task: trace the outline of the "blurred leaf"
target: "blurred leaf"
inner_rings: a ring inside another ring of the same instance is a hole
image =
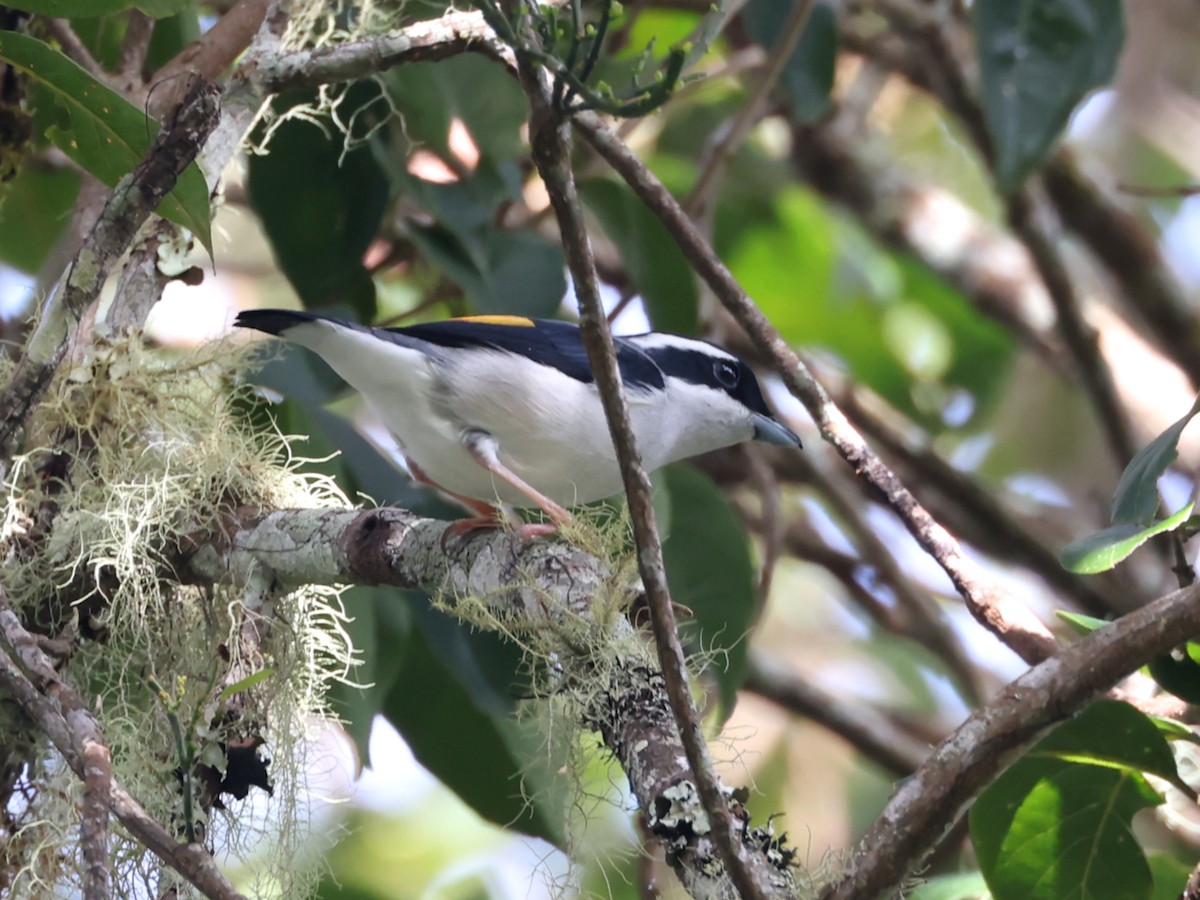
[[[1167,740],[1183,740],[1192,743],[1200,743],[1200,737],[1187,724],[1170,719],[1152,716],[1151,720]]]
[[[336,680],[331,686],[328,696],[332,710],[343,722],[347,732],[354,741],[362,764],[370,766],[369,741],[374,717],[382,712],[388,695],[395,690],[410,629],[410,604],[420,595],[395,588],[357,585],[349,589],[342,598],[349,619],[343,624],[352,641],[358,663],[350,673],[351,684]]]
[[[986,900],[989,896],[986,883],[981,872],[966,872],[932,877],[916,886],[907,896],[908,900]]]
[[[69,113],[70,126],[50,125],[46,136],[71,159],[111,187],[138,165],[150,147],[158,127],[157,123],[62,54],[34,38],[13,31],[0,31],[0,57],[42,84]],[[200,171],[194,162],[180,176],[174,188],[164,199],[155,212],[189,229],[212,254],[208,189]]]
[[[482,816],[495,823],[554,841],[561,837],[561,822],[552,820],[537,802],[528,803],[522,795],[521,782],[524,764],[510,752],[501,718],[482,713],[461,685],[452,666],[432,650],[419,629],[413,629],[402,652],[403,660],[393,689],[386,699],[382,713],[402,734],[419,761]]]
[[[781,76],[780,83],[787,94],[794,120],[801,123],[815,122],[828,110],[838,47],[838,33],[835,13],[826,3],[818,2],[813,7],[803,33]],[[768,49],[774,49],[799,0],[752,0],[740,14],[750,38]]]
[[[1148,664],[1149,673],[1164,690],[1192,704],[1200,704],[1200,665],[1194,657],[1200,649],[1200,643],[1188,641],[1180,650],[1157,657]]]
[[[200,37],[201,31],[198,13],[194,6],[185,6],[178,14],[159,19],[155,24],[147,51],[144,69],[150,72],[155,72]]]
[[[192,6],[193,0],[134,0],[133,5],[149,16],[160,19],[178,14]]]
[[[663,470],[670,503],[670,532],[662,548],[673,600],[691,609],[694,615],[682,624],[695,650],[713,655],[708,669],[719,684],[725,714],[732,712],[737,692],[745,677],[749,630],[757,614],[758,600],[747,534],[720,490],[702,473],[689,465],[674,465]]]
[[[276,670],[272,667],[266,667],[230,685],[221,691],[218,696],[218,702],[222,702],[266,680],[275,674]]]
[[[0,260],[31,275],[38,271],[70,222],[70,214],[74,207],[81,179],[75,171],[40,172],[23,166],[6,186],[0,199]]]
[[[717,217],[717,245],[733,274],[789,343],[830,344],[835,327],[844,326],[845,333],[856,333],[862,338],[872,337],[869,325],[858,320],[857,312],[832,295],[836,249],[833,224],[821,203],[812,193],[793,186],[775,183],[758,186],[770,196],[743,197],[734,205],[727,205],[723,196]],[[876,338],[877,356],[890,357]]]
[[[1013,192],[1044,159],[1067,122],[1072,111],[1088,92],[1110,81],[1125,37],[1121,0],[978,0],[970,5],[969,16],[980,61],[983,111],[992,138],[996,183],[1001,192]]]
[[[1060,557],[1063,567],[1078,574],[1095,574],[1110,570],[1126,558],[1149,539],[1159,534],[1173,531],[1183,524],[1190,516],[1195,503],[1189,503],[1175,514],[1166,519],[1148,526],[1144,526],[1130,522],[1123,522],[1070,543],[1063,550]]]
[[[1175,763],[1167,742],[1148,718],[1127,704],[1102,700],[1054,730],[993,783],[975,802],[970,814],[970,831],[981,869],[996,900],[1055,900],[1066,897],[1091,900],[1150,898],[1152,885],[1149,867],[1130,826],[1135,813],[1163,802],[1141,773],[1148,772],[1177,782]]]
[[[501,313],[543,317],[551,316],[558,308],[566,291],[565,260],[561,246],[551,243],[532,231],[511,231],[488,226],[478,235],[464,236],[442,226],[421,227],[413,225],[409,233],[415,245],[448,277],[463,289],[477,314]]]
[[[413,150],[424,148],[440,156],[452,155],[450,128],[453,119],[461,120],[484,162],[494,164],[514,159],[524,152],[525,145],[520,132],[526,121],[527,108],[523,93],[516,81],[505,77],[496,62],[470,54],[462,54],[442,61],[410,64],[391,69],[380,76],[390,98],[402,118],[402,132],[397,142],[404,146],[403,159]]]
[[[674,333],[696,334],[699,294],[694,272],[673,239],[654,215],[626,186],[609,179],[592,179],[580,184],[580,193],[589,210],[596,216],[609,239],[616,245],[634,288],[644,301],[653,329]]]
[[[12,0],[4,5],[10,8],[55,17],[97,17],[118,13],[135,5],[135,0]]]
[[[1178,900],[1185,895],[1184,889],[1191,874],[1191,868],[1178,860],[1171,857],[1160,855],[1154,855],[1149,858],[1149,863],[1153,878],[1154,888],[1150,900]]]
[[[1176,459],[1178,442],[1185,428],[1200,410],[1200,396],[1189,411],[1138,452],[1126,467],[1119,481],[1113,498],[1111,518],[1113,522],[1149,523],[1158,511],[1160,502],[1157,487],[1158,480]]]
[[[427,601],[414,605],[414,619],[428,644],[470,697],[473,704],[484,713],[501,717],[511,716],[518,698],[529,694],[528,680],[525,676],[525,661],[521,648],[495,631],[471,627],[447,613],[435,608]]]
[[[92,18],[114,14],[134,7],[154,18],[161,18],[177,14],[192,5],[193,0],[12,0],[4,5],[9,7],[49,16],[69,18],[74,17]]]
[[[1088,615],[1062,610],[1057,610],[1056,615],[1071,626],[1079,635],[1085,635],[1108,625],[1110,621]]]
[[[272,136],[265,155],[250,155],[247,188],[253,207],[259,215],[280,267],[308,308],[344,303],[352,309],[359,321],[370,322],[375,314],[375,286],[362,260],[377,232],[389,199],[389,183],[370,148],[364,146],[344,153],[344,137],[336,132],[330,135],[311,123],[295,120],[283,123]],[[352,87],[339,113],[343,116],[359,115],[378,100],[378,88],[361,83]],[[276,102],[281,111],[313,98],[291,95]]]

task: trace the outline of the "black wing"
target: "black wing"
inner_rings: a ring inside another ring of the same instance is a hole
[[[554,368],[583,383],[591,383],[593,378],[578,326],[563,321],[496,316],[454,319],[379,330],[384,335],[389,333],[415,338],[437,346],[453,348],[491,348],[513,353]],[[659,367],[643,350],[618,338],[616,342],[620,373],[627,388],[662,388],[665,383]]]

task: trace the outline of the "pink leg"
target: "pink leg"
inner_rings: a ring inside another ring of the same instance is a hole
[[[483,431],[467,431],[463,440],[465,447],[478,464],[526,496],[547,514],[554,524],[544,523],[522,525],[518,532],[521,537],[531,537],[553,534],[560,527],[573,521],[570,512],[538,491],[509,469],[499,460],[494,439]]]

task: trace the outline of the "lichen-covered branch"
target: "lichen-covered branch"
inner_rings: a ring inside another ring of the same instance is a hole
[[[524,541],[502,532],[443,542],[446,522],[421,518],[398,508],[369,510],[281,510],[262,515],[247,514],[221,534],[197,540],[187,565],[195,579],[247,578],[263,572],[281,585],[355,583],[419,588],[447,605],[451,612],[462,598],[484,598],[490,614],[507,629],[557,635],[559,658],[578,658],[578,628],[603,632],[607,658],[589,660],[589,681],[582,693],[582,725],[598,730],[623,767],[653,833],[663,840],[676,873],[696,896],[736,897],[713,838],[711,816],[700,800],[662,679],[643,640],[624,617],[606,616],[614,590],[630,595],[629,585],[615,584],[607,563],[562,541]],[[734,801],[734,835],[768,894],[792,893],[791,853],[765,828],[751,828],[744,808]],[[718,785],[727,801],[733,792]]]
[[[107,745],[99,726],[75,688],[60,677],[51,662],[8,605],[7,598],[0,593],[0,687],[19,704],[24,712],[52,742],[69,766],[85,782],[85,806],[83,823],[85,852],[98,857],[96,849],[87,850],[88,841],[98,835],[94,792],[103,792],[103,802],[129,832],[197,888],[204,896],[221,900],[245,900],[220,872],[208,851],[200,844],[181,844],[110,776]],[[102,864],[101,858],[88,859],[89,866]]]

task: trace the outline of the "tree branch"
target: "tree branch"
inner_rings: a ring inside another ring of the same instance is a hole
[[[904,781],[861,842],[852,870],[822,895],[823,900],[866,900],[891,896],[922,863],[981,790],[1018,755],[1040,737],[1048,727],[1063,720],[1142,665],[1200,631],[1200,586],[1192,586],[1161,598],[1066,647],[1007,686],[996,699],[970,717],[935,749],[934,753],[912,777]]]

